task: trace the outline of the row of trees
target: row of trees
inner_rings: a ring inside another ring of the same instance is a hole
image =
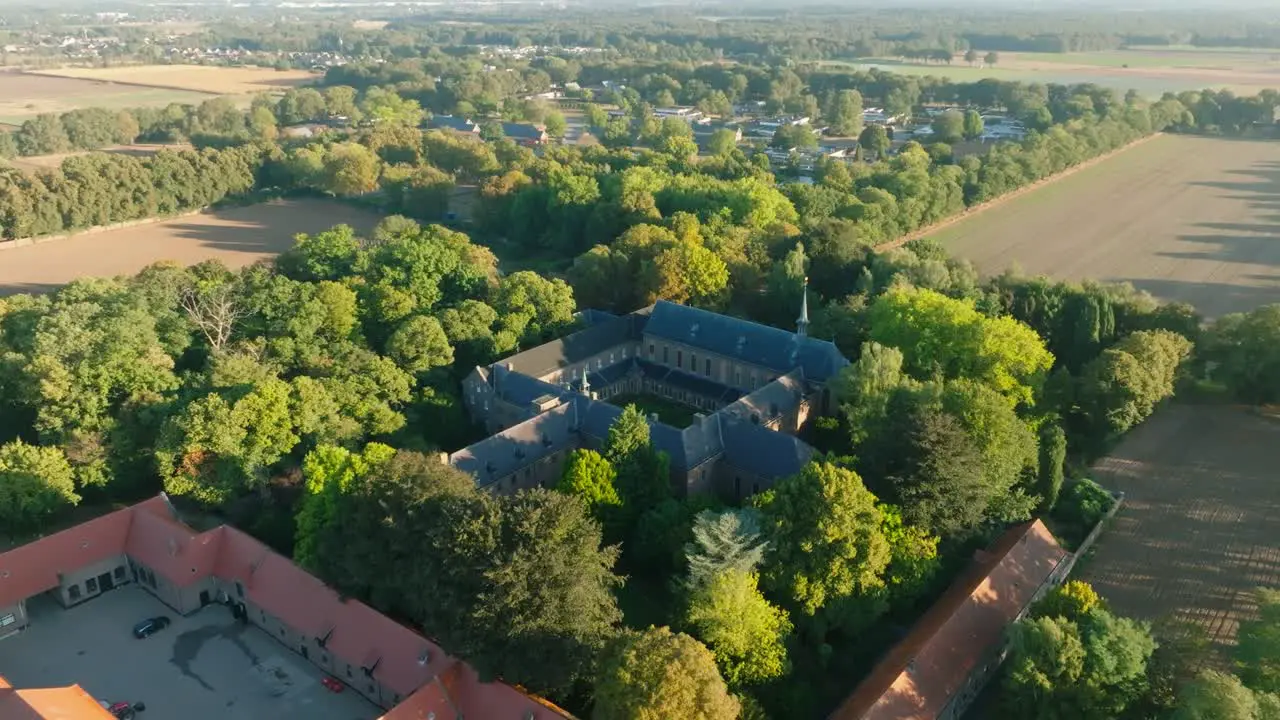
[[[1207,641],[1195,627],[1166,626],[1154,634],[1150,625],[1114,615],[1089,585],[1073,580],[1049,593],[1033,607],[1029,615],[1010,629],[1009,654],[1000,689],[1001,710],[1014,718],[1103,720],[1151,718],[1178,720],[1271,720],[1280,716],[1280,687],[1275,670],[1280,662],[1280,596],[1273,590],[1259,589],[1260,618],[1241,623],[1233,664],[1239,674],[1213,669]]]

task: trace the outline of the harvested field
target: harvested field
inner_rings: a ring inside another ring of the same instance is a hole
[[[1200,625],[1218,650],[1233,645],[1239,622],[1257,612],[1250,594],[1258,586],[1280,587],[1280,486],[1275,475],[1280,422],[1239,407],[1175,405],[1163,409],[1131,434],[1113,454],[1094,467],[1094,478],[1107,488],[1126,492],[1125,504],[1102,535],[1080,573],[1121,614],[1156,620],[1170,618]]]
[[[932,234],[954,254],[971,259],[983,274],[996,274],[1015,264],[1028,274],[1045,274],[1059,279],[1128,282],[1165,300],[1189,302],[1209,318],[1280,301],[1280,142],[1164,136],[1133,147],[1109,159],[986,210]]]
[[[134,107],[167,105],[172,102],[197,104],[212,96],[204,93],[181,90],[141,87],[65,77],[40,76],[13,71],[0,71],[0,122],[17,125],[33,116],[44,113],[63,113],[77,108],[98,107],[117,109]]]
[[[102,68],[68,68],[38,71],[38,75],[103,82],[128,86],[144,86],[222,95],[237,95],[264,92],[277,92],[313,82],[319,75],[308,70],[278,70],[261,67],[230,67],[187,65],[143,65]]]
[[[185,216],[161,222],[88,233],[29,246],[0,251],[0,295],[27,292],[47,292],[79,277],[132,274],[152,263],[167,259],[187,265],[215,258],[234,268],[273,256],[291,247],[296,233],[313,233],[344,223],[366,233],[381,216],[343,203],[320,200],[288,200]]]
[[[44,169],[58,168],[67,158],[99,152],[127,155],[138,157],[150,157],[165,148],[174,151],[187,150],[193,147],[188,144],[134,144],[112,146],[93,151],[84,151],[35,156],[9,158],[7,162],[16,167],[29,172]]]

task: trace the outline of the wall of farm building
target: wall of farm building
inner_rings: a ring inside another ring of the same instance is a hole
[[[132,574],[137,583],[180,614],[187,615],[214,601],[217,595],[217,580],[211,576],[202,577],[187,585],[181,585],[155,571],[145,564],[133,558],[129,558],[129,563],[133,570]]]
[[[712,352],[646,334],[643,343],[643,358],[651,362],[705,377],[745,392],[751,392],[771,382],[778,377],[778,373],[770,369],[739,361],[733,360]]]
[[[60,603],[65,607],[70,607],[99,595],[106,590],[126,583],[133,579],[127,568],[127,559],[124,554],[112,556],[98,562],[87,565],[59,576],[59,587],[54,591]],[[108,585],[101,580],[103,575],[109,576],[110,580]]]
[[[557,369],[538,377],[542,381],[552,384],[562,386],[567,383],[580,380],[583,370],[596,371],[637,356],[639,344],[635,342],[627,342],[612,347],[571,364]]]
[[[26,611],[25,601],[19,601],[16,605],[6,606],[0,606],[0,639],[23,629],[29,624],[29,618]]]
[[[572,448],[561,450],[539,459],[512,473],[504,476],[485,486],[486,490],[500,494],[514,493],[519,490],[530,489],[537,487],[551,487],[555,485],[562,474],[564,462]]]
[[[221,602],[243,606],[243,620],[257,627],[285,647],[330,675],[340,680],[375,704],[385,708],[392,707],[403,699],[401,695],[384,686],[374,678],[367,676],[357,661],[340,657],[331,652],[322,638],[306,635],[283,620],[255,603],[246,596],[243,585],[234,582],[218,581],[218,585],[215,597]]]

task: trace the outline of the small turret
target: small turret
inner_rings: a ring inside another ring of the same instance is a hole
[[[803,281],[802,296],[802,302],[800,314],[797,320],[797,329],[796,333],[799,338],[806,338],[810,321],[809,320],[807,300],[807,295],[808,279],[806,275]]]

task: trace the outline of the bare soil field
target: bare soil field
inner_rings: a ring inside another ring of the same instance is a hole
[[[80,277],[132,274],[153,263],[166,259],[188,265],[215,258],[232,267],[244,266],[291,248],[295,234],[318,232],[344,222],[362,233],[371,229],[381,216],[338,202],[310,199],[279,201],[176,218],[162,222],[89,233],[44,243],[0,251],[0,295],[28,292],[47,292]]]
[[[209,94],[180,90],[141,87],[66,77],[41,76],[13,71],[0,71],[0,122],[16,125],[33,116],[44,113],[63,113],[77,108],[100,107],[119,109],[134,107],[166,105],[172,102],[196,104],[210,98]]]
[[[143,86],[224,95],[237,95],[264,92],[276,92],[313,82],[319,75],[308,70],[278,70],[261,67],[230,67],[187,65],[140,65],[103,68],[67,68],[40,71],[34,74],[51,77],[68,78],[129,86]]]
[[[1126,502],[1100,537],[1092,556],[1084,562],[1080,574],[1121,614],[1154,620],[1170,618],[1200,625],[1217,650],[1233,646],[1239,622],[1254,616],[1257,610],[1250,592],[1260,586],[1280,587],[1280,484],[1276,478],[1280,423],[1244,408],[1229,406],[1176,405],[1164,408],[1128,436],[1121,446],[1094,468],[1094,478],[1105,487],[1126,492]]]
[[[83,151],[45,155],[9,158],[7,162],[15,167],[30,172],[40,170],[58,168],[67,158],[99,152],[128,155],[139,157],[148,157],[164,149],[175,151],[186,150],[193,148],[188,144],[151,144],[142,143],[138,144],[111,146],[93,151]]]
[[[969,258],[986,275],[1017,265],[1023,272],[1070,280],[1093,279],[1129,283],[1165,300],[1189,302],[1208,318],[1280,301],[1280,142],[1163,136],[1133,147],[1109,159],[986,210],[930,235],[958,256]]]

